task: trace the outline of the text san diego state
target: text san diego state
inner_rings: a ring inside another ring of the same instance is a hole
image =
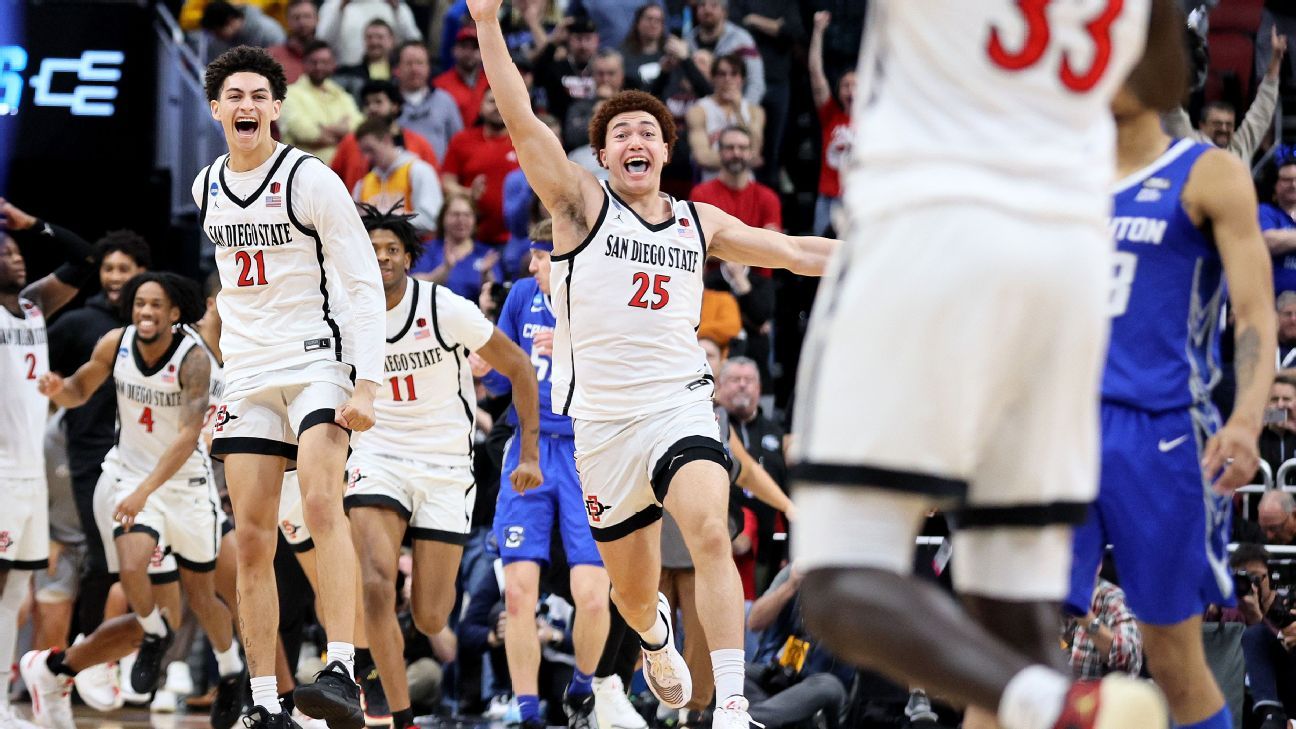
[[[408,371],[435,365],[443,360],[443,352],[439,346],[428,350],[391,354],[386,356],[384,364],[384,372],[390,372]]]
[[[217,225],[207,226],[206,231],[208,236],[217,247],[275,246],[283,245],[291,241],[291,223],[244,223],[240,224]]]
[[[700,255],[698,251],[669,247],[653,243],[646,243],[629,238],[609,234],[606,239],[605,255],[620,258],[647,265],[664,266],[694,273],[698,264]]]

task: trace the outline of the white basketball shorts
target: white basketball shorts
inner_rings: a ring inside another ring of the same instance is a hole
[[[470,468],[463,466],[446,466],[370,453],[353,452],[347,463],[348,484],[343,503],[348,512],[355,507],[375,507],[391,509],[406,519],[411,538],[462,545],[467,541],[476,494],[475,482]]]
[[[333,423],[337,409],[348,400],[353,390],[353,369],[351,365],[330,360],[320,360],[291,370],[239,375],[230,373],[224,401],[217,408],[213,428],[212,457],[220,459],[231,453],[245,453],[284,456],[292,467],[296,459],[298,438],[307,428],[323,423]]]

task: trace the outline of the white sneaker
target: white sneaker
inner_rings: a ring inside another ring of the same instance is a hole
[[[689,668],[675,646],[675,637],[671,617],[672,611],[665,596],[659,592],[658,611],[666,624],[667,634],[665,645],[656,651],[643,650],[643,672],[647,685],[655,696],[666,706],[676,709],[682,708],[690,700],[692,688]]]
[[[141,694],[134,691],[129,679],[136,659],[136,653],[133,652],[119,660],[119,675],[128,679],[120,682],[120,692],[124,702],[132,705],[141,706],[148,704],[151,698],[149,694]]]
[[[124,701],[120,688],[116,662],[94,665],[78,672],[73,681],[79,695],[84,703],[99,712],[110,712],[122,707]],[[80,643],[85,639],[85,635],[78,635],[73,645]]]
[[[290,716],[292,720],[302,729],[328,729],[328,725],[326,721],[321,719],[316,719],[305,715],[298,709],[295,706]]]
[[[713,714],[712,729],[749,729],[753,725],[764,729],[764,725],[752,721],[748,713],[749,703],[743,696],[733,696],[726,700],[723,704],[716,707]]]
[[[50,650],[29,651],[21,659],[19,665],[21,675],[31,695],[33,716],[37,724],[48,729],[75,729],[71,706],[70,693],[73,683],[71,678],[57,675],[50,671],[46,664]]]
[[[606,678],[593,678],[593,684],[595,699],[595,713],[599,729],[647,729],[647,724],[644,718],[635,710],[626,693],[620,676],[614,675]]]
[[[167,667],[163,688],[181,697],[186,697],[192,694],[194,690],[194,686],[188,665],[181,661],[173,661]]]
[[[154,713],[165,713],[170,714],[176,712],[179,704],[179,698],[176,693],[166,688],[162,688],[154,692],[153,700],[149,704],[150,711]]]
[[[0,728],[5,729],[40,729],[37,725],[30,722],[23,718],[14,707],[5,703],[0,705]]]
[[[510,696],[501,694],[492,697],[483,715],[487,720],[498,721],[503,720],[509,712],[513,700]]]

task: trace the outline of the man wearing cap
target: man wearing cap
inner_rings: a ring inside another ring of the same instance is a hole
[[[476,122],[481,105],[482,98],[489,86],[483,70],[475,25],[467,25],[457,32],[452,50],[454,66],[433,79],[433,86],[445,90],[453,97],[459,109],[464,127],[471,127]]]
[[[566,119],[569,108],[575,100],[590,99],[595,96],[597,88],[592,61],[599,47],[599,36],[596,26],[590,18],[582,15],[569,18],[557,27],[540,50],[534,62],[534,83],[544,89],[548,100],[548,111],[561,121]],[[565,57],[560,60],[556,57],[560,46],[566,49]]]
[[[540,386],[540,461],[544,478],[543,486],[519,494],[502,481],[493,528],[504,567],[506,604],[505,641],[509,669],[523,729],[544,726],[539,709],[538,672],[542,656],[535,618],[541,570],[550,562],[550,538],[556,520],[570,570],[571,593],[576,610],[573,631],[575,667],[563,701],[570,729],[591,729],[597,726],[594,720],[593,676],[599,663],[609,624],[609,580],[586,520],[586,507],[575,468],[575,446],[571,420],[549,409],[551,395],[549,378],[555,318],[550,301],[550,258],[552,251],[552,231],[549,219],[532,226],[530,270],[534,277],[521,279],[513,286],[503,306],[497,327],[530,355]],[[493,394],[509,391],[510,381],[473,357],[474,375],[486,373],[483,382]],[[518,438],[512,438],[505,451],[503,473],[509,473],[520,456]],[[506,420],[516,428],[516,415],[511,407]]]

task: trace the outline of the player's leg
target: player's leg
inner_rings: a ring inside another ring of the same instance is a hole
[[[1232,726],[1224,699],[1206,660],[1201,634],[1201,616],[1194,616],[1175,625],[1156,625],[1140,622],[1149,670],[1166,695],[1176,726],[1221,729]]]
[[[411,609],[415,626],[430,638],[440,633],[446,626],[456,598],[455,584],[463,552],[463,545],[421,537],[416,533],[414,537],[413,568],[411,591]]]
[[[329,661],[341,661],[350,675],[353,669],[353,644],[355,617],[356,556],[342,504],[345,487],[344,475],[349,438],[348,433],[331,421],[318,423],[304,430],[299,437],[298,475],[302,496],[302,508],[306,526],[310,530],[319,564],[325,568],[318,572],[319,596],[317,603],[320,617],[329,637],[330,646]]]
[[[394,717],[397,711],[409,709],[409,701],[404,669],[404,641],[396,616],[396,576],[402,538],[406,527],[406,517],[393,509],[365,506],[348,509],[352,539],[357,549],[362,592],[364,626],[369,641],[371,653]]]
[[[209,475],[207,499],[197,500],[193,495],[171,491],[160,493],[160,504],[166,520],[167,538],[180,568],[180,581],[190,607],[216,653],[222,677],[239,673],[243,668],[234,639],[232,615],[225,603],[217,597],[215,573],[219,559],[219,550],[222,539],[219,501]]]
[[[233,658],[237,659],[238,655],[237,644],[234,640],[231,614],[225,604],[216,594],[214,570],[198,571],[182,567],[180,572],[181,586],[198,621],[211,643],[219,662],[223,655],[229,655],[233,650]],[[239,673],[242,669],[241,659],[231,665],[222,667],[221,676]]]
[[[540,564],[534,561],[511,561],[504,565],[506,622],[505,627],[505,646],[510,678],[524,724],[530,724],[540,720],[538,675],[541,662],[541,649],[535,615],[539,593]]]

